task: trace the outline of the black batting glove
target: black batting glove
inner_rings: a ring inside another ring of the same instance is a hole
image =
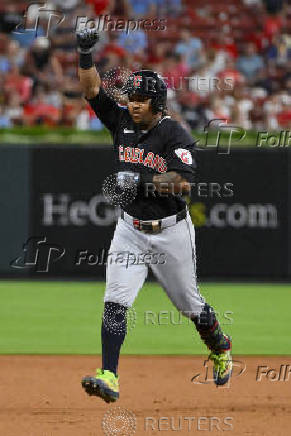
[[[76,31],[77,44],[79,53],[83,54],[87,54],[92,53],[93,49],[95,45],[99,40],[99,35],[95,28],[90,29],[86,28],[82,30],[77,32]]]

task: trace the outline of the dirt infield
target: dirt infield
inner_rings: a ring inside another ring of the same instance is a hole
[[[100,357],[84,356],[0,356],[0,436],[101,436],[105,434],[117,436],[174,434],[172,435],[202,435],[228,434],[232,435],[289,436],[291,415],[291,373],[288,380],[288,371],[291,366],[291,357],[235,357],[236,365],[230,387],[218,388],[209,380],[211,376],[203,357],[181,357],[125,356],[121,358],[120,370],[121,398],[117,403],[109,405],[96,398],[86,396],[80,385],[81,377],[92,372],[100,363]]]

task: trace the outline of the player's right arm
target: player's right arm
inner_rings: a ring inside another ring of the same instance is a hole
[[[85,29],[81,31],[76,34],[77,38],[78,50],[80,56],[78,72],[80,81],[82,88],[84,94],[87,99],[92,99],[98,95],[100,88],[101,84],[101,80],[98,72],[93,64],[92,53],[93,49],[95,45],[99,39],[99,35],[95,29],[89,29],[85,28]]]
[[[97,116],[101,121],[109,130],[113,135],[117,127],[121,112],[121,109],[113,98],[110,98],[101,86],[101,79],[93,63],[92,52],[96,43],[98,42],[99,38],[98,32],[94,29],[88,29],[86,28],[77,33],[77,40],[79,56],[79,67],[78,71],[81,84],[84,95]]]

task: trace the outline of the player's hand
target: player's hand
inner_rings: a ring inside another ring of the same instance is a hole
[[[95,45],[98,41],[99,39],[99,35],[95,28],[90,29],[86,28],[84,29],[76,32],[78,51],[85,54],[87,53],[91,53]]]

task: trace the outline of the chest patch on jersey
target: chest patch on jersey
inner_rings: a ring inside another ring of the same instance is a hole
[[[190,151],[185,149],[180,148],[175,150],[175,154],[180,158],[183,163],[191,165],[192,163],[192,156]]]

